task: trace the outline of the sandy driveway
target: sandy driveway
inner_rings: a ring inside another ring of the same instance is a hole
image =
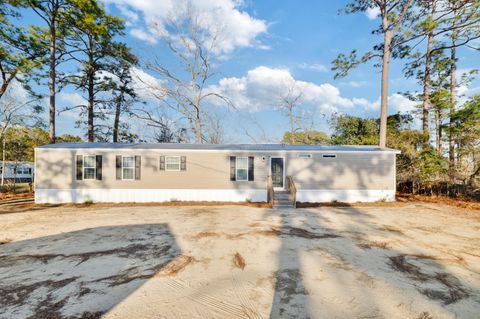
[[[214,207],[155,207],[71,208],[61,207],[0,215],[0,308],[0,318],[188,318],[450,318],[480,318],[480,212],[430,204],[412,203],[372,207],[324,208],[277,210],[236,206]]]

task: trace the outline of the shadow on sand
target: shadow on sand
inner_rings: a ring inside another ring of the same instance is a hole
[[[99,227],[9,243],[0,246],[0,318],[97,318],[129,296],[145,282],[159,272],[181,253],[167,224],[140,224],[134,225]]]
[[[381,245],[377,242],[369,242],[370,235],[377,237],[385,235],[385,239],[406,236],[402,231],[392,226],[376,224],[373,216],[357,208],[345,206],[346,207],[322,207],[314,209],[280,209],[266,210],[265,219],[280,218],[281,229],[280,231],[281,245],[279,249],[273,301],[269,318],[348,318],[356,313],[351,309],[359,309],[368,317],[385,316],[385,305],[389,304],[394,305],[400,303],[402,292],[406,289],[417,291],[422,303],[431,305],[430,309],[419,309],[416,315],[420,317],[432,309],[444,309],[445,313],[451,313],[449,306],[470,297],[472,293],[462,281],[451,274],[437,259],[443,256],[431,256],[420,248],[410,247],[409,254]],[[377,282],[388,286],[396,295],[386,295],[379,299],[378,292],[373,290]],[[324,294],[315,289],[317,294],[313,295],[309,288],[312,284],[311,280],[317,276],[323,278],[315,284],[325,287]],[[332,212],[336,214],[342,214],[348,219],[339,227],[332,227]],[[327,210],[331,212],[322,215]]]

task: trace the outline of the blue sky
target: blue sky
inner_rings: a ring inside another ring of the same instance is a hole
[[[278,141],[288,128],[286,119],[272,102],[285,91],[285,81],[295,83],[304,88],[304,105],[308,127],[329,132],[327,120],[334,111],[365,117],[377,117],[379,113],[380,71],[371,64],[361,66],[344,79],[334,80],[330,62],[340,53],[356,49],[361,53],[366,51],[381,39],[370,32],[380,23],[374,14],[341,15],[337,13],[348,1],[248,0],[198,0],[192,2],[197,9],[225,27],[227,35],[227,42],[216,67],[218,75],[212,78],[209,84],[233,99],[237,110],[230,110],[220,105],[212,107],[223,122],[226,142]],[[139,76],[158,76],[144,66],[155,57],[174,70],[176,65],[158,37],[151,30],[152,20],[160,24],[174,6],[175,0],[105,0],[108,11],[123,17],[127,22],[125,41],[139,57],[142,63],[135,74]],[[415,105],[396,92],[415,91],[420,89],[414,79],[404,79],[402,72],[404,61],[393,60],[391,64],[390,77],[390,113],[401,111],[411,111]],[[58,133],[83,134],[73,124],[78,114],[72,112],[60,114],[57,121]],[[459,53],[459,68],[464,71],[478,66],[478,52],[468,49],[461,49]],[[80,102],[82,93],[67,88],[57,97],[59,106],[70,106]],[[470,87],[461,89],[468,94],[479,93],[479,84],[477,80]],[[129,120],[140,135],[147,135],[143,124]],[[161,103],[146,97],[147,108],[162,108]]]

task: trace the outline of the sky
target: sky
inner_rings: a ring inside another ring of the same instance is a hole
[[[235,108],[226,106],[218,101],[212,101],[213,107],[224,128],[226,142],[278,142],[288,127],[288,120],[278,108],[279,100],[292,84],[302,88],[302,100],[306,109],[304,126],[330,133],[329,120],[332,114],[341,113],[364,117],[379,117],[380,70],[371,63],[360,66],[344,78],[335,81],[331,63],[339,53],[348,53],[354,48],[361,54],[369,50],[382,39],[377,35],[372,35],[371,31],[378,26],[379,20],[374,10],[352,15],[338,14],[348,1],[288,0],[197,0],[192,2],[204,19],[207,28],[217,28],[221,25],[226,35],[216,53],[215,75],[208,81],[209,88],[217,90],[232,100]],[[146,66],[155,59],[176,72],[178,65],[169,53],[157,32],[163,28],[166,17],[175,17],[178,12],[175,6],[183,0],[103,0],[109,13],[121,16],[126,22],[126,35],[122,38],[139,58],[141,63],[132,73],[144,81],[161,84],[162,80]],[[414,79],[406,79],[403,74],[404,61],[394,59],[391,63],[389,86],[389,113],[409,112],[415,109],[415,104],[399,93],[408,91],[416,92],[420,88]],[[83,135],[83,131],[73,125],[79,114],[73,111],[61,113],[57,118],[57,134],[69,133]],[[459,72],[478,67],[478,51],[465,48],[459,51]],[[82,92],[76,92],[67,87],[57,95],[58,108],[72,106],[83,102]],[[162,105],[143,89],[138,81],[139,95],[145,100],[147,107],[162,110]],[[461,88],[466,95],[480,93],[480,83],[475,80],[469,88]],[[144,124],[129,119],[134,130],[141,135],[147,135]],[[35,17],[26,13],[24,21],[35,21]]]

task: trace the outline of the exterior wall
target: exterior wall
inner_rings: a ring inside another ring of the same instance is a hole
[[[257,156],[254,159],[254,181],[230,181],[230,156],[252,156],[252,154],[245,153],[199,152],[178,152],[155,150],[109,150],[105,151],[85,150],[59,150],[37,149],[36,158],[36,165],[37,169],[36,184],[36,189],[97,189],[101,188],[116,189],[265,189],[268,171],[267,163]],[[102,174],[102,180],[76,180],[76,175],[75,159],[76,155],[103,155]],[[141,156],[141,180],[116,180],[116,155],[124,155]],[[175,156],[186,156],[186,171],[159,171],[160,156]]]
[[[35,184],[36,202],[83,202],[88,200],[110,202],[145,202],[177,200],[236,201],[249,199],[253,201],[266,201],[266,184],[270,169],[270,156],[285,156],[285,176],[292,176],[298,191],[297,195],[298,201],[321,202],[336,200],[346,202],[388,200],[394,200],[395,192],[395,154],[390,152],[310,152],[312,158],[298,158],[299,152],[258,152],[179,150],[160,150],[156,149],[140,150],[105,149],[59,149],[37,148],[36,153],[36,179]],[[76,180],[75,155],[103,155],[102,180]],[[116,180],[115,155],[126,155],[141,156],[141,180]],[[230,181],[230,156],[254,156],[254,181]],[[160,156],[186,156],[186,171],[160,171],[159,166]],[[336,158],[324,158],[321,154],[336,154]]]
[[[100,202],[113,202],[117,203],[124,202],[162,202],[175,200],[186,201],[208,201],[231,202],[242,202],[248,199],[254,202],[267,202],[267,194],[266,189],[160,189],[84,189],[36,189],[35,194],[35,203],[83,203],[87,201]]]
[[[56,150],[38,148],[36,152],[36,163],[37,173],[35,182],[36,202],[83,202],[87,200],[111,202],[143,202],[179,200],[238,201],[244,201],[248,199],[254,201],[266,201],[266,187],[268,172],[268,163],[260,157],[249,153],[181,151],[143,150]],[[75,161],[76,155],[102,155],[102,180],[76,180],[76,170]],[[124,155],[141,156],[141,180],[116,180],[116,155]],[[230,156],[254,156],[254,181],[230,181]],[[159,169],[160,156],[186,156],[186,171],[168,171]]]
[[[322,153],[313,153],[311,158],[299,158],[298,154],[292,153],[287,156],[287,175],[292,176],[298,189],[311,189],[334,190],[351,189],[355,190],[374,189],[382,189],[395,190],[395,154],[389,153],[344,153],[339,152],[327,154],[335,154],[336,158],[324,158]]]

